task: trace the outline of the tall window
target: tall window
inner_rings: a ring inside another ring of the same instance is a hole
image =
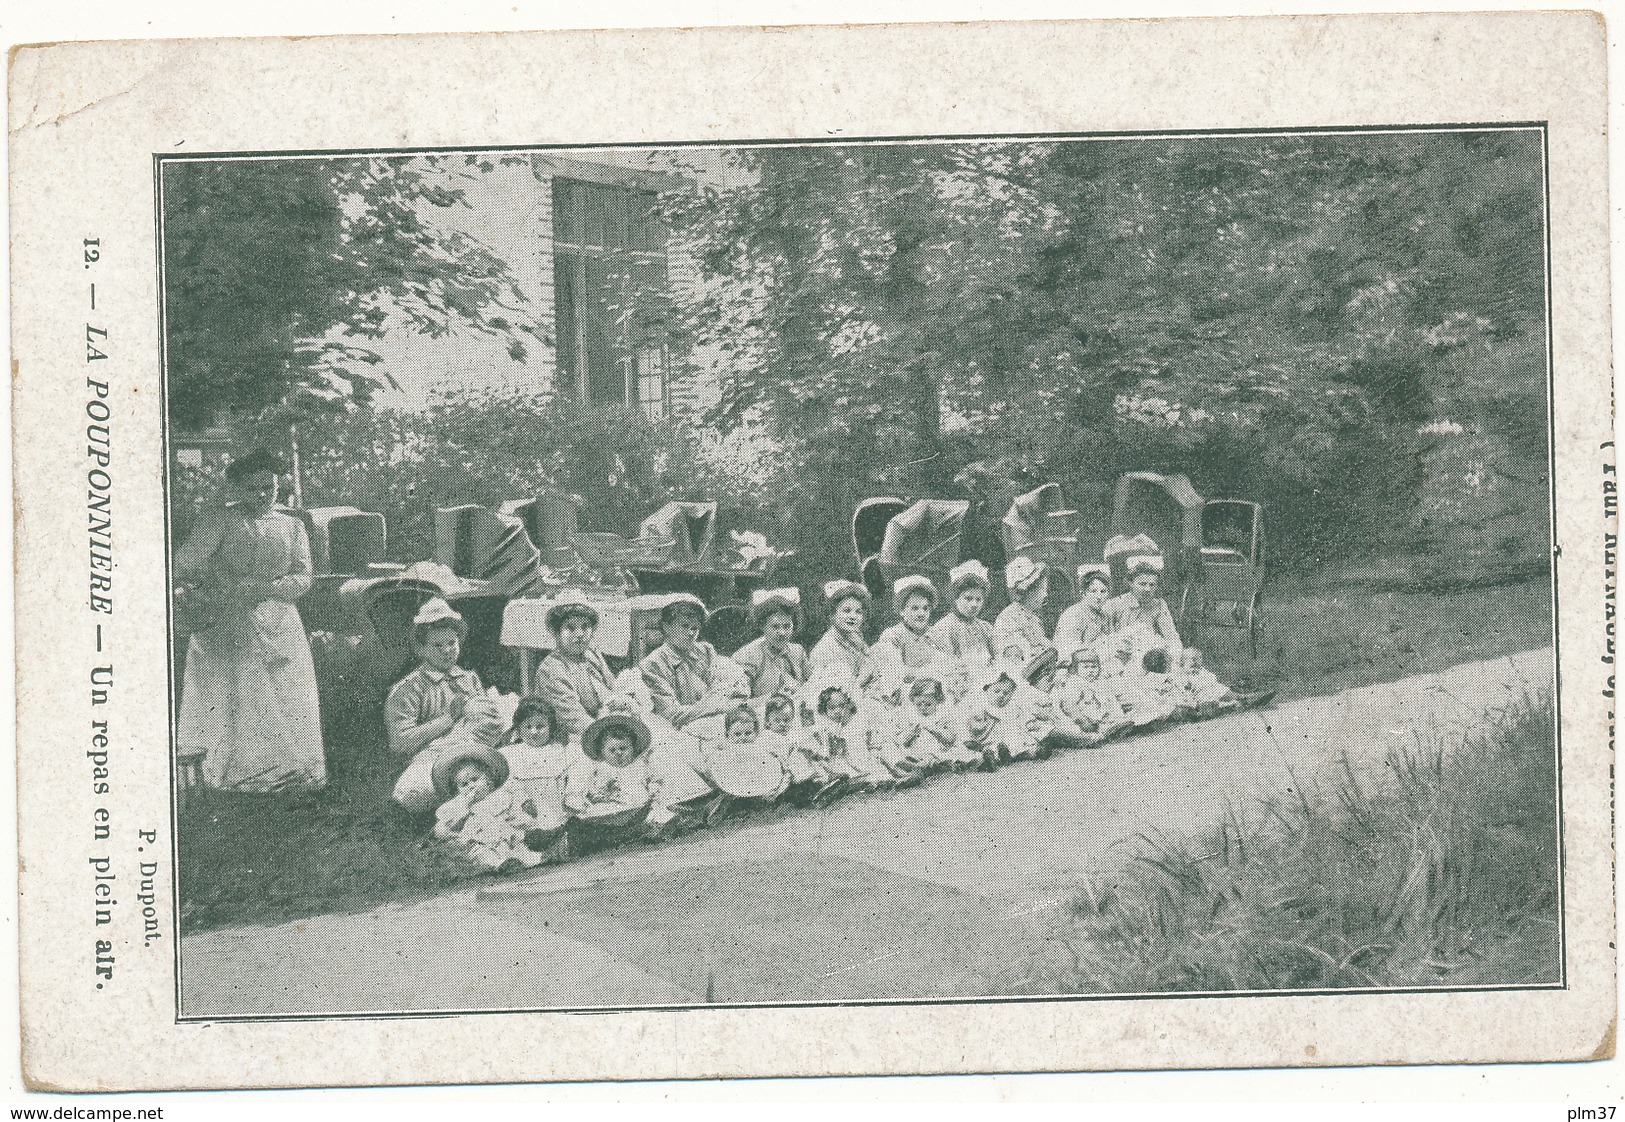
[[[637,403],[651,419],[658,419],[666,415],[669,390],[666,374],[665,354],[664,349],[649,347],[639,351],[636,357]]]
[[[557,353],[560,376],[580,400],[594,404],[636,404],[650,417],[664,416],[669,404],[664,308],[667,291],[666,231],[656,212],[656,193],[556,176],[552,182]]]

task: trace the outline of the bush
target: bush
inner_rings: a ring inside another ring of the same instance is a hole
[[[185,541],[193,520],[204,506],[221,498],[225,489],[223,464],[206,460],[196,467],[172,459],[170,466],[170,492],[171,532],[173,541],[176,546]]]
[[[348,504],[384,513],[389,527],[391,560],[410,561],[433,555],[433,518],[436,508],[472,503],[491,507],[550,488],[580,497],[580,529],[635,535],[641,519],[670,499],[713,499],[721,502],[723,523],[734,528],[754,527],[765,479],[735,476],[737,451],[708,441],[677,420],[652,421],[637,409],[623,406],[589,407],[545,395],[455,391],[440,398],[426,412],[361,411],[313,420],[299,427],[305,503],[312,506]]]

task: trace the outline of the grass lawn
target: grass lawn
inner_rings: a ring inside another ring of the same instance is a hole
[[[1187,839],[1140,838],[1138,852],[1120,869],[1085,886],[1073,903],[1066,940],[1074,963],[1025,983],[1035,992],[1109,993],[1557,983],[1561,971],[1552,707],[1548,693],[1452,751],[1422,743],[1391,754],[1382,773],[1358,777],[1348,770],[1335,790],[1320,800],[1275,799],[1251,825],[1231,817]]]
[[[1195,637],[1194,643],[1205,651],[1209,667],[1225,682],[1277,687],[1279,700],[1322,695],[1425,673],[1551,643],[1550,584],[1543,581],[1438,594],[1373,591],[1358,585],[1310,588],[1275,594],[1265,605],[1257,662],[1250,659],[1244,631],[1219,629]]]
[[[426,838],[426,825],[403,816],[388,799],[400,763],[386,752],[379,713],[350,710],[328,714],[327,744],[332,780],[325,791],[299,795],[234,795],[205,791],[189,809],[179,829],[179,885],[183,933],[237,924],[279,922],[307,915],[368,908],[383,902],[425,895],[481,875]],[[1281,699],[1338,692],[1550,643],[1549,584],[1538,582],[1437,594],[1372,591],[1349,585],[1284,591],[1269,601],[1257,663],[1249,658],[1243,633],[1222,631],[1196,638],[1216,673],[1227,682],[1278,686]]]

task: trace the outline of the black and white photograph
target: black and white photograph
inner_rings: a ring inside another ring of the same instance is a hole
[[[908,136],[571,147],[161,153],[155,160],[167,515],[178,1018],[211,1021],[471,1013],[1549,989],[1566,984],[1557,729],[1546,130],[1541,124],[1393,123],[1378,127],[1052,135]]]

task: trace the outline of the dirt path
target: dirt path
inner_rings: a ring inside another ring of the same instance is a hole
[[[912,791],[845,800],[826,810],[742,820],[668,844],[604,853],[534,875],[363,913],[196,934],[183,939],[183,1016],[194,1017],[310,1013],[542,1008],[740,1002],[929,999],[1003,993],[1012,965],[1043,952],[1048,922],[1085,877],[1110,871],[1139,834],[1183,834],[1214,821],[1228,807],[1250,819],[1268,797],[1323,783],[1345,753],[1358,769],[1380,768],[1388,750],[1421,737],[1455,740],[1501,709],[1551,688],[1551,651],[1537,650],[1328,697],[1313,698],[987,774],[943,775]]]

